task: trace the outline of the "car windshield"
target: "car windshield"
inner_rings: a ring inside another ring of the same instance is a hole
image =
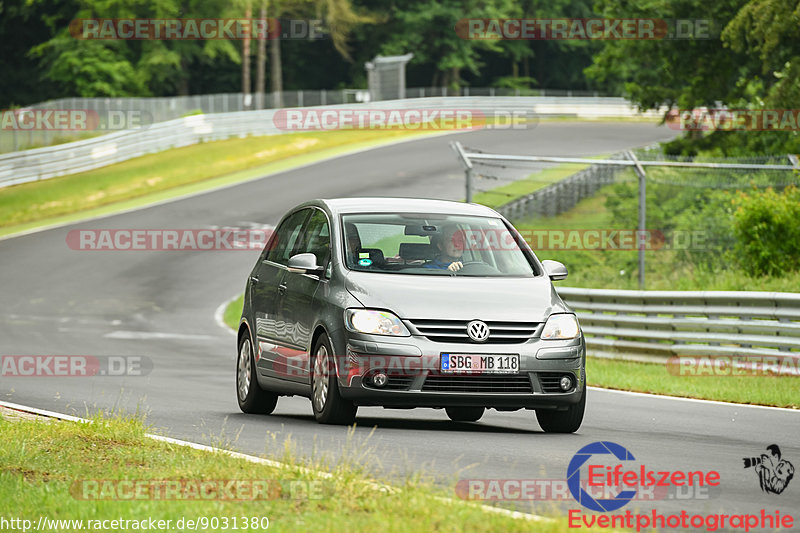
[[[534,268],[501,218],[433,214],[351,214],[342,216],[345,250],[345,262],[348,268],[356,271],[426,275],[477,276],[486,277],[531,277],[536,275]]]

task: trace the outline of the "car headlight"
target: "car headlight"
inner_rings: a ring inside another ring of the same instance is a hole
[[[363,309],[347,309],[345,316],[345,324],[348,330],[368,334],[396,336],[411,336],[408,330],[398,317],[391,313],[386,311]]]
[[[574,339],[580,335],[580,328],[574,314],[555,314],[550,316],[546,322],[541,335],[541,339],[547,340],[570,339]]]

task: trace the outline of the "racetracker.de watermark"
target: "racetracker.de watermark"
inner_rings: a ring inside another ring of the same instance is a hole
[[[665,117],[666,124],[672,129],[684,131],[800,131],[800,109],[728,109],[698,108],[696,109],[670,110]]]
[[[143,356],[78,355],[2,355],[0,359],[0,377],[92,377],[96,376],[115,377],[136,377],[149,375],[153,368],[153,362],[149,357]]]
[[[21,108],[23,109],[3,110],[0,114],[0,129],[6,131],[108,131],[148,128],[153,122],[153,117],[149,112],[142,110],[104,110],[100,111],[89,109],[41,109]]]
[[[717,33],[715,23],[709,19],[618,18],[561,18],[543,19],[531,18],[509,19],[487,18],[460,19],[455,26],[455,33],[463,39],[492,40],[653,40],[676,39],[710,39]]]
[[[707,248],[707,236],[704,230],[674,230],[666,233],[659,230],[649,229],[644,230],[630,229],[532,229],[524,228],[517,231],[518,235],[535,251],[546,250],[634,250],[701,250]],[[452,237],[453,246],[458,250],[488,250],[499,251],[516,250],[520,247],[511,232],[505,229],[487,229],[473,230],[457,230]]]
[[[455,492],[460,499],[487,501],[569,501],[573,499],[569,491],[567,479],[462,479],[457,482]],[[651,485],[640,484],[629,488],[636,490],[635,501],[690,500],[706,500],[718,497],[721,493],[720,487],[687,485],[680,486],[649,484]],[[594,498],[612,498],[624,488],[622,485],[593,485],[587,480],[581,480],[581,488]]]
[[[77,229],[69,231],[66,238],[66,243],[70,249],[80,251],[236,251],[263,250],[273,233],[273,229],[231,229],[220,228],[216,229]]]
[[[73,482],[70,487],[70,493],[75,499],[89,501],[123,501],[146,500],[179,501],[228,501],[313,500],[322,500],[330,497],[333,492],[333,485],[328,482],[316,480],[231,479],[81,479]]]
[[[796,356],[757,356],[753,355],[749,356],[716,355],[710,356],[684,356],[671,356],[666,363],[667,370],[671,375],[686,377],[775,377],[779,376],[794,377],[800,376],[800,359]]]
[[[273,116],[273,123],[278,129],[288,131],[303,131],[359,129],[380,130],[431,130],[512,129],[528,129],[537,119],[536,114],[526,110],[504,110],[486,111],[478,109],[432,109],[428,108],[408,109],[366,109],[362,108],[342,109],[298,109],[278,109]]]
[[[258,39],[292,39],[313,40],[326,38],[328,34],[323,27],[323,21],[319,19],[236,18],[176,18],[158,19],[136,18],[86,18],[72,20],[69,25],[69,33],[73,38],[83,40],[238,40],[249,38]]]

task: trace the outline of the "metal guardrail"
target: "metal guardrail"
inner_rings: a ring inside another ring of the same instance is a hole
[[[171,120],[191,115],[236,112],[276,108],[320,106],[369,102],[373,98],[368,89],[343,89],[323,90],[291,90],[276,92],[244,94],[240,93],[225,93],[160,97],[77,97],[61,98],[24,106],[14,112],[37,110],[71,110],[88,111],[98,118],[114,114],[118,123],[121,112],[124,120],[137,120],[147,124]],[[424,98],[450,96],[495,97],[545,97],[565,99],[576,97],[599,97],[598,92],[542,89],[476,88],[464,87],[457,91],[450,88],[436,87],[406,88],[405,98]],[[29,149],[80,140],[103,134],[109,131],[74,129],[9,129],[0,129],[0,153]]]
[[[276,110],[265,110],[196,115],[154,124],[146,128],[122,131],[75,142],[0,155],[0,187],[77,173],[124,161],[139,156],[181,146],[250,135],[267,135],[287,133],[274,125],[273,118]],[[461,109],[480,110],[486,113],[504,111],[524,111],[539,115],[571,115],[590,118],[617,116],[660,116],[655,111],[641,115],[623,98],[585,97],[511,97],[437,97],[315,107],[319,108],[401,109]]]
[[[577,314],[586,338],[588,354],[595,356],[646,361],[663,361],[672,356],[800,357],[800,294],[775,292],[698,291],[648,291],[593,289],[558,287],[557,291]]]

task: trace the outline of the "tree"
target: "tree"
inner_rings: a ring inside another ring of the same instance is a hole
[[[153,94],[190,94],[190,65],[196,61],[210,60],[222,55],[236,62],[239,57],[232,43],[226,40],[96,40],[75,38],[69,31],[69,19],[44,16],[51,28],[52,35],[50,39],[31,48],[30,55],[38,60],[44,78],[57,84],[62,95],[79,96],[141,96]],[[76,0],[76,9],[71,19],[91,19],[95,18],[126,19],[214,18],[223,13],[228,4],[223,0],[143,0],[134,4],[124,0]],[[45,7],[50,4],[44,0],[31,0],[33,5]]]
[[[431,85],[456,89],[462,85],[462,75],[465,71],[474,74],[478,74],[482,64],[479,58],[482,50],[501,51],[501,41],[462,38],[455,30],[456,25],[464,19],[493,18],[509,18],[516,12],[511,0],[411,0],[402,4],[389,2],[381,8],[388,13],[388,24],[382,30],[386,35],[386,40],[381,46],[381,53],[385,55],[399,55],[411,52],[415,53],[411,64],[427,64],[433,66]]]
[[[277,18],[286,17],[323,19],[327,24],[330,37],[336,50],[346,59],[350,60],[348,41],[352,31],[357,25],[375,22],[375,18],[355,10],[349,0],[272,0],[272,16]],[[281,94],[283,90],[283,74],[281,58],[281,34],[270,40],[271,82],[274,107],[282,107]]]
[[[251,95],[250,57],[251,37],[250,32],[246,31],[242,44],[242,85],[243,109],[248,109],[252,103],[250,99]],[[244,16],[245,20],[250,21],[252,18],[252,9],[250,1],[246,1]]]
[[[736,15],[723,31],[722,38],[725,45],[740,54],[745,53],[758,58],[760,69],[749,72],[741,78],[740,86],[758,90],[766,105],[781,108],[795,108],[800,98],[800,1],[770,0],[750,0]]]
[[[725,47],[718,37],[718,33],[737,13],[744,4],[744,0],[722,0],[711,2],[700,0],[652,0],[646,3],[634,4],[626,0],[598,0],[594,9],[602,16],[612,18],[659,18],[664,19],[711,20],[721,25],[711,28],[710,38],[664,39],[633,39],[604,41],[602,48],[594,57],[593,64],[585,70],[588,77],[610,89],[622,89],[641,109],[656,109],[663,105],[691,108],[707,105],[712,107],[720,100],[725,101],[736,92],[739,73],[743,67],[748,68],[749,57]]]

